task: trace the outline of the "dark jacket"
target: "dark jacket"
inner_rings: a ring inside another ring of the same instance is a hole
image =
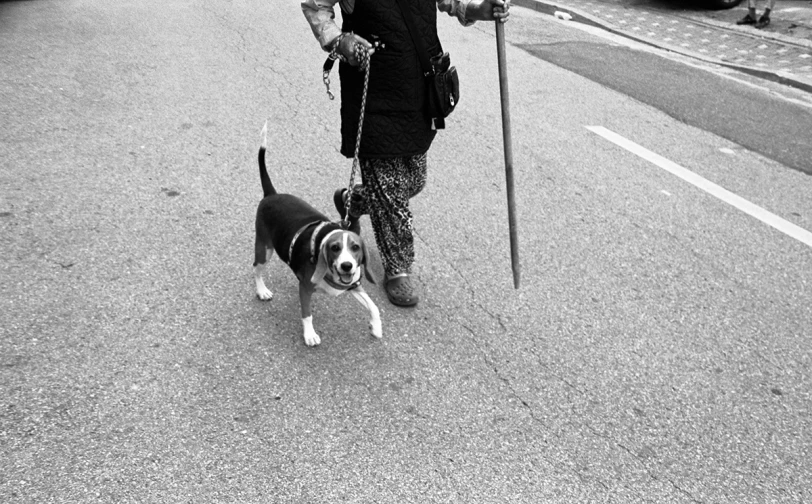
[[[415,48],[397,0],[356,0],[353,14],[342,12],[344,23],[342,29],[346,32],[352,31],[369,41],[376,37],[386,46],[371,57],[370,76],[360,150],[361,158],[382,158],[408,156],[422,154],[428,150],[435,135],[427,109],[428,91]],[[354,156],[365,72],[342,62],[339,69],[341,82],[342,154],[348,157]],[[437,7],[436,0],[407,0],[417,29],[431,55],[441,51],[436,26]]]

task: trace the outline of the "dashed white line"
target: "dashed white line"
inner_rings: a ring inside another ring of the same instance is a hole
[[[687,169],[601,126],[586,126],[587,129],[613,143],[669,172],[674,175],[728,204],[812,248],[812,233],[756,205]]]

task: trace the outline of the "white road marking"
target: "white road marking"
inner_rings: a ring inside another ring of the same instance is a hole
[[[673,162],[601,126],[586,126],[587,129],[634,154],[652,163],[728,204],[797,240],[812,248],[812,233],[756,205],[712,182]]]

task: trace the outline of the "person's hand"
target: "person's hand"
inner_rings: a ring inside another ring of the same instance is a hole
[[[376,51],[373,45],[365,39],[353,33],[348,33],[340,40],[337,52],[344,57],[345,61],[354,67],[358,67],[361,63],[358,57],[358,51],[366,51],[370,57]]]
[[[491,21],[495,20],[503,23],[507,22],[509,15],[509,9],[510,5],[509,0],[480,0],[478,5],[469,4],[469,10],[474,6],[475,16],[465,16],[472,20],[476,20]]]

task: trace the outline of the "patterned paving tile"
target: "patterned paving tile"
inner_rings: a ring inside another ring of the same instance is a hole
[[[808,74],[812,82],[812,50],[785,44],[773,39],[757,38],[737,27],[729,28],[711,25],[652,10],[646,11],[638,6],[631,8],[620,7],[616,4],[606,4],[590,0],[561,0],[610,24],[634,37],[644,36],[648,41],[662,41],[665,45],[682,49],[688,54],[702,55],[709,58],[738,65]]]

